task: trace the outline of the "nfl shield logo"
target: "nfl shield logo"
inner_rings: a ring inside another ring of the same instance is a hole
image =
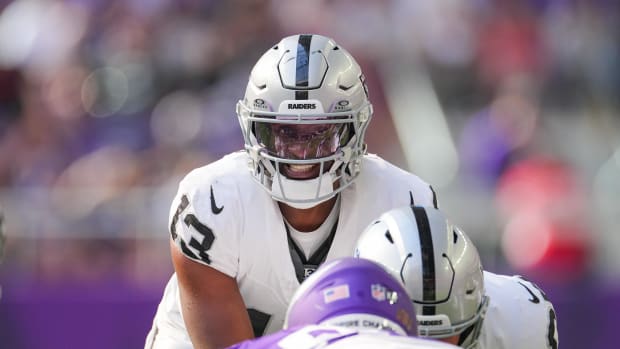
[[[386,299],[386,288],[379,284],[372,284],[371,287],[371,297],[378,301],[385,301]]]

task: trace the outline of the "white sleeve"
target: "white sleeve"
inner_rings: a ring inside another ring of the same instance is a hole
[[[212,267],[234,278],[238,272],[238,265],[240,233],[243,222],[239,217],[243,217],[237,188],[229,183],[211,179],[202,172],[200,176],[191,173],[180,183],[178,192],[172,202],[169,217],[169,232],[176,245],[184,255],[195,261]]]
[[[557,349],[558,345],[557,319],[553,305],[544,292],[535,284],[519,276],[507,276],[490,273],[485,271],[485,286],[490,302],[484,322],[481,337],[481,348],[493,348],[516,349],[520,348],[543,349]]]
[[[523,346],[529,348],[541,348],[558,349],[558,341],[557,319],[554,307],[543,290],[532,282],[519,276],[513,278],[523,289],[526,294],[527,302],[525,306],[527,317],[523,323],[523,327],[529,327],[531,330],[528,336],[523,339]]]

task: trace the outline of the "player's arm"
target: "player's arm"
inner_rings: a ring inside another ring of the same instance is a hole
[[[527,320],[527,324],[521,332],[528,333],[527,330],[531,330],[532,334],[526,337],[531,341],[521,344],[529,348],[554,349],[558,348],[559,339],[557,325],[557,317],[553,305],[543,290],[534,283],[520,276],[515,279],[522,288],[523,294],[522,299],[527,298],[527,302],[522,302],[525,304],[521,309],[528,309],[528,315],[523,317]]]
[[[235,279],[211,267],[191,260],[184,255],[171,240],[171,251],[173,264],[177,274],[180,292],[181,309],[188,332],[195,349],[201,349],[222,348],[253,337],[252,327]]]

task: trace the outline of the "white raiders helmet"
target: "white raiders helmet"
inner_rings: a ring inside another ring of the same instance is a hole
[[[331,39],[320,35],[303,34],[286,37],[266,52],[258,61],[251,72],[244,98],[238,102],[236,110],[244,137],[245,148],[250,157],[250,168],[255,179],[277,200],[298,208],[309,208],[329,199],[353,183],[360,171],[361,157],[367,152],[363,137],[372,115],[372,107],[369,101],[364,77],[359,66],[351,55]]]
[[[419,335],[423,337],[442,338],[459,335],[459,345],[464,348],[475,348],[489,301],[485,293],[482,267],[477,250],[467,235],[456,226],[451,224],[437,208],[408,206],[386,212],[367,227],[358,240],[355,252],[356,257],[369,259],[382,264],[390,273],[403,282],[416,307]]]

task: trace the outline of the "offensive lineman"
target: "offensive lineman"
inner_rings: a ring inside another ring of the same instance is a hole
[[[434,208],[409,206],[391,210],[369,225],[362,234],[357,244],[355,255],[381,264],[404,283],[417,308],[418,331],[421,336],[439,339],[466,348],[495,349],[516,349],[520,348],[537,349],[558,349],[558,338],[556,316],[553,306],[543,291],[534,284],[518,276],[497,275],[483,270],[477,250],[467,235],[460,229],[448,221],[440,210]]]
[[[367,154],[364,136],[373,111],[360,67],[349,53],[331,39],[320,35],[295,35],[284,38],[261,57],[252,70],[244,97],[237,105],[237,114],[245,141],[245,150],[230,154],[215,162],[190,172],[181,182],[170,212],[171,253],[175,272],[167,285],[144,348],[217,348],[281,329],[288,303],[301,281],[326,260],[352,255],[357,237],[373,218],[390,209],[413,203],[437,207],[437,200],[431,187],[416,176],[398,168],[377,156]]]
[[[325,263],[303,283],[293,297],[287,313],[285,330],[253,340],[248,340],[233,346],[228,349],[319,349],[368,349],[372,348],[449,349],[458,347],[437,341],[426,339],[414,338],[417,334],[414,308],[403,285],[379,265],[368,260],[346,257]]]

